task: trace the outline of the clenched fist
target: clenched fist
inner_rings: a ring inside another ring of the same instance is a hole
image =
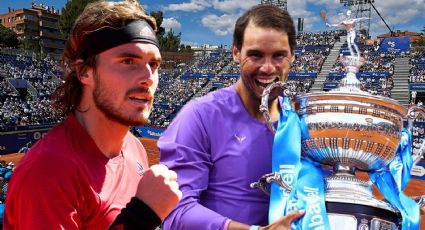
[[[156,213],[161,220],[164,220],[175,207],[182,197],[182,193],[179,189],[179,186],[177,182],[177,174],[173,171],[169,170],[165,165],[154,165],[145,172],[140,182],[136,193],[136,197],[143,201],[147,205]]]

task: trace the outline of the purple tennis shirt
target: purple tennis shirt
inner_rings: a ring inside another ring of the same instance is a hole
[[[271,172],[271,159],[273,136],[264,123],[257,120],[249,115],[234,87],[232,86],[209,93],[203,97],[192,100],[177,115],[158,141],[161,154],[161,162],[178,173],[178,182],[183,193],[183,197],[177,207],[166,219],[164,223],[164,229],[178,230],[183,229],[193,230],[202,229],[223,229],[225,222],[229,219],[248,224],[267,225],[268,219],[269,197],[259,190],[250,188],[250,183],[257,181],[263,175]]]

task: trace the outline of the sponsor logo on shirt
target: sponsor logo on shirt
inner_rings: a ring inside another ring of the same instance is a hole
[[[144,169],[142,164],[138,161],[136,162],[137,164],[137,172],[139,176],[142,176],[144,173]]]
[[[239,142],[240,143],[242,143],[246,138],[246,136],[242,135],[238,135],[236,134],[234,135],[235,137]]]

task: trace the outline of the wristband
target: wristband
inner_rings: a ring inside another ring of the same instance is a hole
[[[259,227],[261,226],[255,225],[251,225],[249,229],[250,230],[259,230]]]

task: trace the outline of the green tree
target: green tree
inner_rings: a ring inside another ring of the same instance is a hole
[[[33,41],[32,41],[27,38],[23,39],[22,38],[19,42],[19,46],[20,48],[25,50],[40,51],[40,47],[35,45]]]
[[[425,47],[425,38],[423,37],[420,38],[420,39],[413,43],[413,46],[416,46]]]
[[[84,9],[86,5],[92,2],[98,1],[100,0],[73,0],[68,2],[62,10],[62,14],[59,20],[58,24],[62,34],[65,37],[67,37],[75,21]],[[163,11],[153,11],[149,14],[155,18],[158,28],[156,33],[160,46],[160,50],[164,52],[174,51],[175,52],[179,51],[180,44],[181,38],[181,34],[176,35],[172,30],[166,33],[165,28],[161,26],[163,21]],[[190,45],[189,47],[185,47],[184,52],[190,49]]]
[[[7,28],[0,24],[0,44],[2,44],[5,46],[10,47],[14,47],[18,46],[19,42],[17,38],[17,34],[13,31]]]
[[[163,12],[161,11],[152,11],[151,10],[150,15],[155,18],[157,25],[158,28],[156,33],[160,47],[161,52],[191,52],[191,47],[189,46],[185,46],[181,44],[181,33],[175,35],[173,30],[166,32],[164,27],[162,27],[163,17]]]
[[[150,16],[154,17],[156,21],[157,25],[157,30],[156,34],[158,38],[162,38],[164,36],[165,32],[165,28],[161,26],[163,21],[163,12],[161,11],[156,11],[158,12],[151,11],[150,14]]]
[[[62,9],[62,13],[59,19],[58,24],[60,30],[62,34],[65,38],[67,37],[74,23],[78,17],[82,12],[86,6],[88,4],[92,2],[99,1],[97,0],[72,0],[67,2],[64,8]]]
[[[188,45],[181,44],[179,48],[179,52],[192,52],[191,47],[192,46]]]
[[[161,50],[167,52],[176,52],[179,50],[181,38],[181,33],[180,33],[177,35],[175,35],[173,30],[171,28],[166,34],[166,36],[162,37],[159,42],[160,42]]]

